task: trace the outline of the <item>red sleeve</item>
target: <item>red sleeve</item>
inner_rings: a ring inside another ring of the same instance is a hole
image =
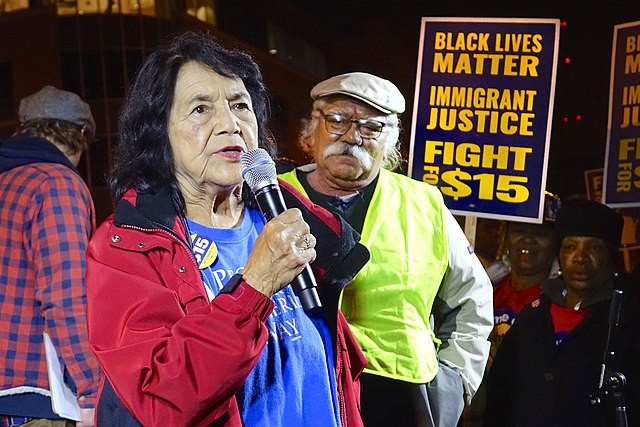
[[[339,384],[343,394],[343,410],[341,414],[343,427],[362,427],[363,425],[360,414],[361,410],[360,388],[360,376],[368,362],[358,345],[342,313],[338,310],[337,315],[337,343],[336,378]]]
[[[236,405],[234,395],[241,386],[259,358],[267,341],[268,331],[265,322],[273,307],[271,300],[243,282],[230,294],[221,294],[209,304],[198,272],[186,249],[177,241],[140,232],[115,228],[105,222],[91,241],[87,256],[88,315],[90,344],[106,376],[129,411],[144,425],[208,425]],[[119,230],[118,238],[114,233]]]

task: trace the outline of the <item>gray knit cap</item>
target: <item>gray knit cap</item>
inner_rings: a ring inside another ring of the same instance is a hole
[[[83,101],[78,95],[72,92],[61,90],[49,85],[47,85],[37,92],[22,99],[19,108],[19,118],[21,123],[36,119],[52,119],[65,121],[80,125],[84,125],[92,137],[95,133],[95,123],[89,105]]]

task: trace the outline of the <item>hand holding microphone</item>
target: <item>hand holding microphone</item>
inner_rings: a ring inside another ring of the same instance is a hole
[[[308,263],[315,259],[315,238],[309,232],[309,227],[303,220],[300,211],[296,209],[287,210],[277,179],[274,162],[265,150],[259,148],[243,154],[241,158],[242,176],[253,192],[261,211],[269,221],[265,227],[264,237],[257,240],[253,250],[263,254],[268,253],[269,259],[250,257],[245,268],[243,275],[246,281],[251,284],[253,280],[266,281],[277,287],[290,281],[294,291],[300,300],[305,311],[319,309],[321,305],[317,292],[315,278]],[[273,263],[273,267],[265,271],[264,267],[259,269],[265,277],[253,277],[253,266],[261,262]],[[294,275],[300,270],[300,266],[295,264],[304,261],[301,273]]]
[[[270,298],[283,287],[292,282],[308,263],[315,259],[315,238],[308,233],[308,225],[304,221],[298,208],[285,211],[267,223],[255,242],[250,255],[245,265],[242,275],[245,281]]]

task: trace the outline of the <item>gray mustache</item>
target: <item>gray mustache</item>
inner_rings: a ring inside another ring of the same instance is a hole
[[[342,142],[337,142],[330,145],[324,152],[324,158],[335,156],[347,155],[356,158],[364,169],[367,170],[371,168],[373,163],[373,159],[369,153],[363,147]]]

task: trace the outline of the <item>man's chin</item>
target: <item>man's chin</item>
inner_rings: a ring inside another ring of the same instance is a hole
[[[333,155],[326,159],[333,164],[355,169],[362,171],[366,171],[371,168],[365,165],[355,157],[348,155]]]
[[[358,169],[348,168],[334,168],[336,167],[330,169],[330,173],[334,181],[339,181],[355,183],[360,183],[366,181],[370,175],[369,172],[363,170],[359,168]]]

